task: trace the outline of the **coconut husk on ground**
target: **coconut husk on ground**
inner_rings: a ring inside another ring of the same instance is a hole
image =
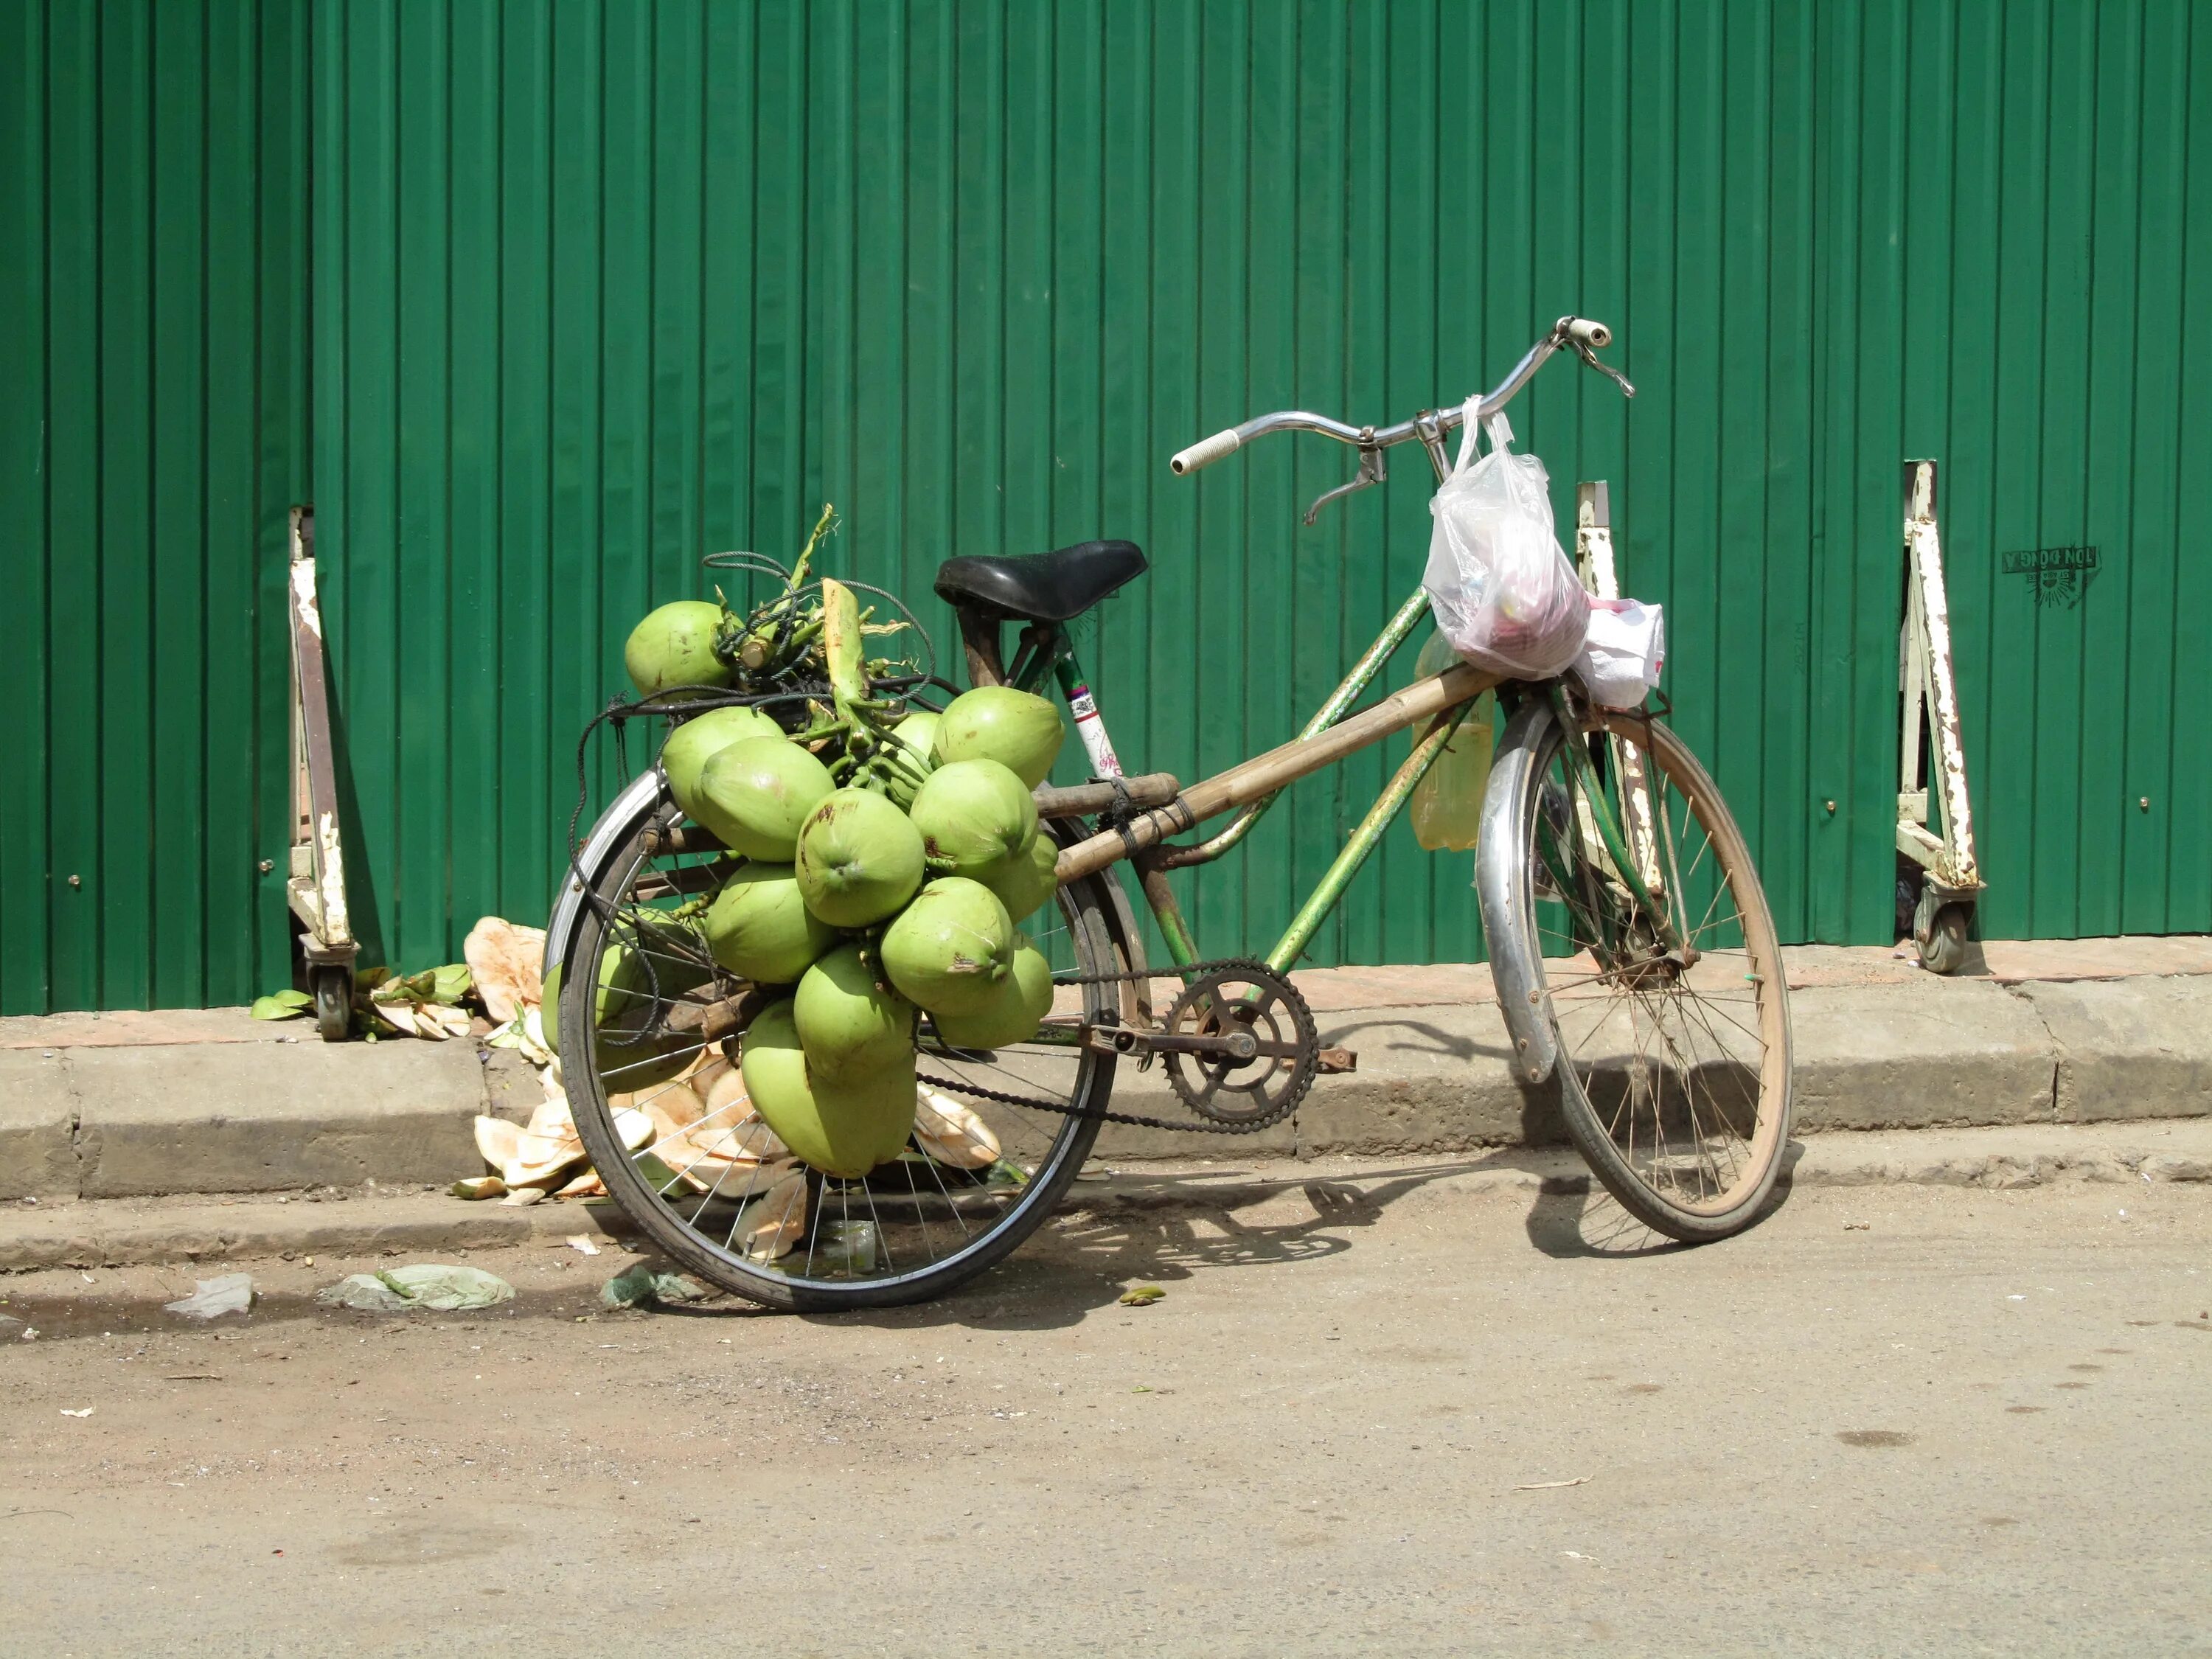
[[[514,1020],[526,1009],[542,1001],[541,969],[546,939],[544,930],[516,925],[493,915],[481,918],[465,939],[464,957],[487,1013],[497,1023]]]

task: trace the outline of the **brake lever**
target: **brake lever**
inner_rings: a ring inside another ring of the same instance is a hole
[[[1363,444],[1359,450],[1360,459],[1358,471],[1353,480],[1323,494],[1314,501],[1304,516],[1304,523],[1310,527],[1315,525],[1320,510],[1331,501],[1387,480],[1387,465],[1381,447]]]
[[[1626,397],[1632,398],[1636,396],[1636,388],[1622,374],[1598,358],[1594,350],[1581,340],[1571,338],[1568,342],[1586,365],[1605,374],[1619,385]]]

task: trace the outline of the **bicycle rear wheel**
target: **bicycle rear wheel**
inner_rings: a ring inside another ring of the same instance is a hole
[[[1037,1041],[984,1054],[945,1049],[923,1025],[919,1071],[939,1080],[919,1090],[917,1131],[901,1156],[862,1178],[842,1181],[794,1161],[752,1113],[736,1066],[742,1038],[709,1042],[682,1030],[684,1004],[720,1002],[746,988],[713,960],[697,922],[701,896],[714,893],[736,862],[722,854],[665,850],[676,810],[664,805],[613,841],[597,863],[565,957],[557,1022],[564,1085],[578,1132],[611,1199],[676,1261],[722,1287],[777,1309],[821,1310],[902,1304],[939,1295],[1004,1259],[1044,1219],[1089,1155],[1112,1086],[1115,1060],[1077,1042],[1081,1024],[1115,1023],[1121,988],[1110,981],[1062,988]],[[1109,895],[1093,877],[1066,886],[1025,929],[1048,956],[1081,975],[1120,974],[1128,967]],[[580,963],[616,963],[605,976],[581,970]]]
[[[1520,811],[1522,897],[1540,1003],[1558,1039],[1562,1110],[1571,1136],[1598,1178],[1629,1212],[1654,1230],[1686,1243],[1728,1237],[1757,1219],[1781,1169],[1791,1120],[1791,1050],[1786,981],[1772,921],[1747,848],[1713,780],[1671,729],[1640,714],[1593,709],[1587,731],[1566,733],[1553,718],[1524,726],[1533,754],[1500,757],[1509,773],[1523,765]],[[1625,878],[1601,830],[1591,795],[1600,794],[1650,902]],[[1570,764],[1569,742],[1587,744],[1588,767]],[[1662,912],[1683,949],[1668,946]]]

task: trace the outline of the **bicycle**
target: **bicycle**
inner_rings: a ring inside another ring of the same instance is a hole
[[[558,1011],[570,1109],[609,1194],[669,1255],[726,1288],[776,1308],[829,1309],[896,1304],[938,1295],[1005,1259],[1064,1196],[1106,1121],[1251,1133],[1294,1111],[1320,1068],[1314,1021],[1287,973],[1480,694],[1497,688],[1508,707],[1481,811],[1474,884],[1516,1075],[1533,1086],[1555,1075],[1572,1143],[1626,1211],[1657,1232],[1690,1243],[1733,1236],[1762,1213],[1781,1167],[1792,1112],[1787,985],[1770,912],[1743,839],[1710,775],[1655,710],[1595,708],[1570,678],[1519,684],[1460,663],[1353,713],[1353,705],[1428,611],[1417,587],[1296,739],[1187,787],[1168,775],[1124,775],[1066,626],[1147,568],[1129,543],[1093,542],[1043,555],[947,560],[935,587],[955,607],[972,683],[1059,688],[1099,778],[1036,794],[1058,847],[1059,890],[1036,935],[1073,970],[1057,975],[1054,1009],[1030,1042],[980,1054],[946,1048],[921,1024],[918,1132],[903,1156],[856,1181],[730,1156],[714,1161],[711,1183],[624,1135],[616,1113],[647,1097],[619,1086],[638,1032],[607,1032],[591,974],[566,975]],[[1291,781],[1416,726],[1422,734],[1281,938],[1263,957],[1203,958],[1166,877],[1236,848]],[[682,821],[656,767],[637,776],[595,824],[555,906],[546,960],[603,962],[618,939],[647,950],[653,919],[718,882],[719,843]],[[1384,450],[1419,441],[1441,480],[1462,409],[1373,428],[1297,410],[1262,415],[1192,446],[1170,463],[1182,476],[1278,431],[1317,432],[1358,451],[1358,473],[1307,513],[1385,478]],[[757,996],[712,965],[690,962],[648,1036],[694,1032],[701,1078],[726,1063]],[[1595,354],[1612,341],[1604,325],[1569,316],[1540,337],[1478,408],[1499,410],[1561,349],[1634,390]],[[1115,1112],[1109,1103],[1122,1061],[1158,1062],[1189,1121]],[[1172,960],[1154,969],[1116,864],[1131,864]],[[1226,812],[1230,822],[1203,841],[1171,839]],[[1001,655],[1006,623],[1022,624],[1013,661]],[[1155,1006],[1154,979],[1181,983],[1167,1006]]]

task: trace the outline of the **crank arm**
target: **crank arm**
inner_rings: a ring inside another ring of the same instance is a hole
[[[1296,1042],[1263,1042],[1245,1033],[1217,1037],[1147,1032],[1127,1027],[1093,1027],[1085,1030],[1085,1047],[1125,1056],[1146,1056],[1156,1054],[1185,1054],[1214,1056],[1241,1062],[1262,1058],[1293,1059],[1300,1053]]]

